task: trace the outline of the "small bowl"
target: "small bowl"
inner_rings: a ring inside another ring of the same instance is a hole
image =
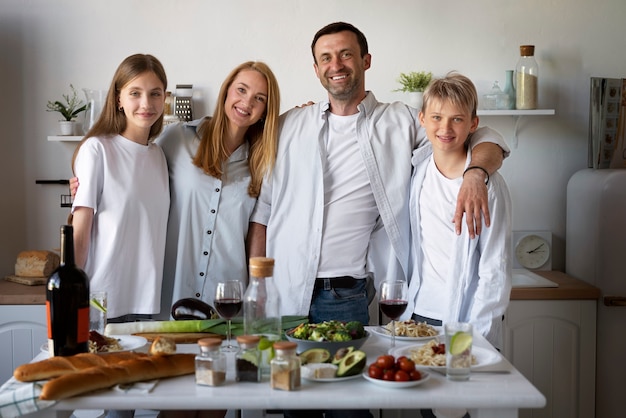
[[[363,338],[340,342],[320,341],[305,340],[294,338],[287,333],[286,337],[289,341],[296,342],[298,346],[297,349],[297,353],[301,353],[309,349],[316,348],[322,348],[328,350],[332,357],[338,349],[351,346],[358,349],[366,342],[370,335],[366,330]]]

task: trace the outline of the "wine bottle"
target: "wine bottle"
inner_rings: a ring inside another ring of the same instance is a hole
[[[48,277],[46,293],[46,302],[48,341],[49,352],[51,356],[68,356],[89,351],[89,315],[90,311],[89,294],[89,281],[86,273],[75,265],[73,235],[73,226],[64,224],[61,228],[61,247],[60,266]]]

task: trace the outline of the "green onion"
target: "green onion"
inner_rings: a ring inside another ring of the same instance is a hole
[[[224,319],[208,319],[206,320],[179,320],[157,321],[145,321],[121,323],[113,323],[107,324],[105,331],[105,335],[129,335],[139,333],[178,333],[201,332],[213,333],[221,335],[226,335],[227,331],[227,321]],[[294,316],[282,316],[282,329],[287,330],[295,327],[304,322],[308,322],[308,316]],[[243,317],[237,317],[232,319],[232,334],[236,336],[243,334]]]

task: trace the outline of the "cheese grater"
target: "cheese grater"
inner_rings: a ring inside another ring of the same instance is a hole
[[[191,84],[176,84],[175,107],[175,114],[180,121],[189,121],[193,120],[192,103],[192,96],[193,92]]]

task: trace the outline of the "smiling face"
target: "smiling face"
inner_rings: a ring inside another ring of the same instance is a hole
[[[370,68],[371,58],[370,54],[365,54],[362,58],[360,47],[355,34],[349,31],[344,31],[332,34],[324,35],[317,40],[314,49],[315,62],[314,66],[316,74],[322,84],[332,98],[343,101],[362,100],[365,94],[364,77],[365,71]]]
[[[424,112],[419,112],[419,118],[421,125],[426,129],[426,135],[433,147],[434,152],[444,152],[448,154],[457,153],[465,154],[465,143],[469,135],[477,129],[479,120],[477,116],[473,117],[470,111],[460,106],[456,106],[449,100],[444,100],[437,98],[433,98],[428,102]]]
[[[268,97],[268,88],[267,81],[264,75],[257,71],[251,69],[240,71],[234,79],[228,89],[225,104],[225,111],[230,123],[231,129],[235,129],[247,128],[253,125],[257,122],[265,115]]]
[[[120,91],[118,102],[118,106],[123,108],[123,111],[126,117],[126,128],[122,134],[125,137],[139,143],[146,144],[148,139],[149,133],[152,126],[159,118],[163,112],[165,98],[164,85],[154,72],[144,72],[133,79],[124,86]]]

